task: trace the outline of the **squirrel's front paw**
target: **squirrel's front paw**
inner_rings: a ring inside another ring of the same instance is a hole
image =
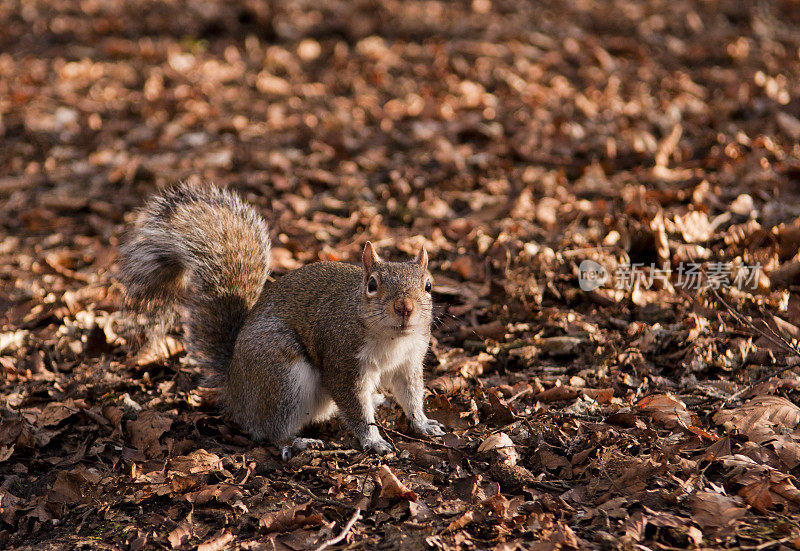
[[[426,418],[418,422],[411,424],[414,431],[420,434],[428,436],[440,436],[445,434],[444,427],[442,424],[435,420]]]
[[[376,439],[371,439],[360,442],[362,447],[365,451],[370,451],[382,455],[393,451],[392,446],[382,438]]]

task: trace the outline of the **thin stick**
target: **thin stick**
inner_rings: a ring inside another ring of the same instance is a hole
[[[325,542],[317,547],[315,551],[321,551],[337,544],[344,540],[354,525],[361,515],[361,509],[356,509],[354,513],[339,535]]]
[[[347,504],[320,496],[302,485],[293,482],[285,481],[281,481],[280,483],[305,494],[309,497],[321,503],[336,507],[341,507],[349,509],[353,507],[352,505],[347,505]]]
[[[726,302],[714,287],[710,287],[716,298],[737,321],[757,334],[768,340],[789,354],[794,354],[795,357],[800,356],[800,351],[797,346],[782,335],[778,333],[763,320],[761,320],[768,332],[755,325],[749,318],[738,312]],[[797,366],[794,362],[788,365],[776,367],[721,402],[720,407],[724,407],[759,384]]]
[[[455,451],[461,453],[465,453],[461,449],[443,444],[430,440],[423,439],[408,435],[385,426],[377,422],[374,424],[384,431],[386,435],[393,434],[409,440],[418,442],[440,448]]]
[[[755,325],[753,321],[746,316],[735,310],[721,295],[713,285],[708,285],[717,301],[722,304],[730,315],[741,324],[789,354],[793,354],[797,357],[800,357],[800,346],[788,340],[784,336],[777,332],[765,321],[761,320],[767,331],[766,331]],[[781,366],[772,370],[763,376],[727,398],[720,403],[720,407],[724,407],[745,393],[751,390],[757,385],[771,378],[797,366],[798,365],[793,363],[786,366]],[[705,270],[701,265],[701,272],[708,277]],[[690,260],[696,263],[695,259],[690,254]]]

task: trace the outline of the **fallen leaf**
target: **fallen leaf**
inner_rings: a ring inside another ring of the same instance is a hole
[[[535,399],[541,402],[546,403],[569,401],[578,397],[582,390],[580,389],[564,385],[562,386],[556,386],[538,393],[535,395]]]
[[[768,510],[774,505],[770,490],[771,486],[769,479],[764,479],[752,483],[739,490],[738,495],[742,496],[746,501],[750,505],[761,514],[767,514]]]
[[[314,512],[310,501],[305,503],[265,514],[259,520],[259,527],[265,532],[285,532],[299,527],[322,524],[323,518],[321,514]]]
[[[445,374],[428,382],[427,386],[431,389],[443,394],[451,395],[459,392],[468,389],[469,385],[463,377],[450,374]]]
[[[192,515],[190,512],[185,520],[178,524],[179,525],[168,534],[168,539],[173,549],[181,547],[190,540],[192,536],[193,524]]]
[[[465,513],[459,517],[455,520],[449,523],[447,527],[444,529],[444,533],[448,533],[457,531],[462,529],[472,523],[475,522],[478,517],[475,511],[470,510]]]
[[[127,422],[126,428],[134,447],[145,452],[148,457],[156,457],[161,455],[161,447],[159,443],[159,438],[172,426],[172,419],[169,417],[159,412],[151,410],[147,410],[140,413],[136,420]]]
[[[598,389],[586,388],[579,389],[585,396],[594,400],[599,404],[606,404],[610,402],[614,395],[614,392],[612,388],[602,388]]]
[[[705,212],[697,211],[690,211],[683,216],[675,215],[675,224],[681,233],[686,243],[703,243],[709,240],[714,234],[714,228]]]
[[[743,518],[747,511],[739,498],[734,498],[716,493],[704,491],[697,493],[690,498],[689,503],[692,510],[692,519],[705,530],[714,533],[730,534],[739,519]]]
[[[23,500],[4,489],[0,487],[0,518],[10,526],[15,526],[17,518],[20,508],[23,504]]]
[[[747,435],[758,433],[771,426],[777,426],[792,430],[796,429],[800,423],[800,408],[783,397],[767,395],[754,398],[737,408],[729,410],[721,410],[712,417],[715,422],[724,426],[729,431],[734,431]]]
[[[197,547],[197,551],[218,551],[222,549],[226,549],[229,543],[234,540],[234,536],[227,530],[224,529],[219,531],[209,540]]]
[[[683,402],[669,395],[663,394],[645,397],[638,401],[635,406],[639,412],[648,416],[655,421],[662,424],[667,428],[685,427],[696,426],[698,422],[697,417],[688,410]]]
[[[85,407],[84,403],[73,400],[67,400],[63,402],[51,402],[46,405],[41,414],[37,420],[39,426],[46,427],[50,427],[58,425],[65,420],[78,413],[81,409]]]
[[[414,501],[417,500],[417,495],[403,484],[387,465],[382,465],[378,470],[376,474],[381,487],[380,495],[379,497],[383,498]]]
[[[542,352],[555,356],[559,356],[568,355],[576,353],[579,345],[583,342],[581,338],[566,336],[555,336],[557,337],[540,338],[535,340],[534,344],[541,349]]]
[[[193,450],[189,455],[176,457],[170,460],[169,465],[169,470],[190,474],[216,472],[222,470],[222,461],[220,457],[203,449]]]
[[[200,490],[188,493],[183,495],[183,499],[191,503],[198,505],[207,503],[213,500],[223,503],[231,503],[243,495],[238,487],[228,484],[214,484],[206,486]]]

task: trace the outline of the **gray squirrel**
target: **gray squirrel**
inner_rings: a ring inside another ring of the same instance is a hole
[[[226,413],[256,439],[264,439],[280,447],[285,459],[294,452],[323,444],[317,440],[296,437],[302,426],[338,415],[356,436],[362,448],[382,454],[392,450],[375,426],[375,405],[383,400],[377,390],[387,387],[403,409],[414,432],[430,436],[444,434],[441,424],[427,417],[423,407],[423,361],[429,345],[432,316],[431,279],[425,247],[411,262],[382,261],[369,241],[364,247],[361,267],[339,262],[318,262],[299,268],[269,283],[270,243],[268,227],[262,217],[235,193],[209,185],[177,185],[152,198],[143,209],[120,252],[118,280],[125,286],[129,301],[155,324],[168,324],[182,317],[188,330],[188,350],[199,363],[213,372]]]

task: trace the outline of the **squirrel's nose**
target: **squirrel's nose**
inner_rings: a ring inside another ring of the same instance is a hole
[[[413,301],[409,298],[401,298],[394,301],[394,309],[398,316],[405,318],[409,318],[414,309]]]

